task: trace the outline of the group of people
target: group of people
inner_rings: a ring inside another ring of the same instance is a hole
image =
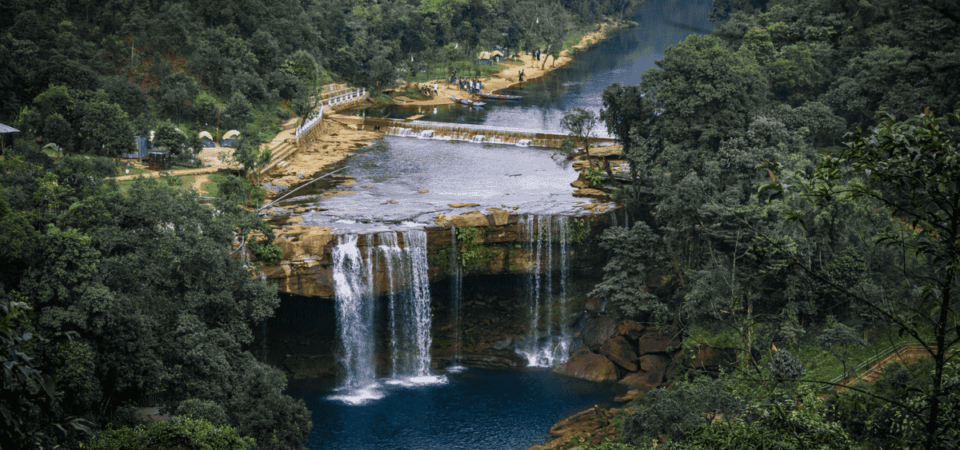
[[[458,77],[456,72],[452,72],[450,80],[451,84],[458,84],[459,90],[466,91],[471,94],[478,93],[482,93],[482,84],[479,80],[475,79],[465,79]]]
[[[432,91],[430,84],[419,83],[418,87],[421,94],[425,96],[430,97],[434,96],[438,94],[438,84],[435,82],[432,87]]]

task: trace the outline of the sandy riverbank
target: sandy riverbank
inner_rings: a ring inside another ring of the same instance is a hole
[[[565,50],[560,53],[559,58],[555,59],[551,56],[541,55],[541,60],[537,61],[534,55],[527,53],[522,53],[519,58],[520,65],[510,62],[502,62],[507,68],[490,76],[490,78],[482,78],[483,91],[492,93],[521,84],[518,76],[520,72],[524,71],[524,83],[537,79],[556,69],[569,63],[573,60],[573,56],[569,50]],[[423,83],[431,87],[436,82],[438,86],[438,94],[432,98],[422,99],[413,99],[401,96],[394,98],[395,102],[401,103],[407,106],[434,106],[452,104],[450,96],[483,100],[478,96],[469,94],[465,91],[460,90],[458,86],[450,83],[446,78]],[[588,33],[583,37],[579,43],[572,47],[576,50],[581,50],[593,45],[607,38],[614,32],[627,26],[623,24],[602,23],[600,30]]]

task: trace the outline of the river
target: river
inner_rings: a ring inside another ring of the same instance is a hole
[[[312,449],[524,449],[547,441],[550,426],[571,413],[613,400],[614,387],[551,374],[550,369],[494,370],[468,369],[437,373],[422,379],[378,379],[368,392],[341,392],[329,381],[294,380],[287,393],[304,400],[312,412],[313,430],[307,446]],[[476,152],[490,152],[462,164],[451,162],[450,167],[481,166],[487,184],[459,181],[459,177],[470,177],[469,170],[443,171],[419,169],[417,149],[427,144],[433,149],[459,145],[447,155],[466,155],[465,144],[420,141],[417,145],[397,143],[412,138],[390,137],[392,158],[406,158],[404,162],[386,162],[383,148],[367,155],[360,150],[343,164],[357,167],[350,175],[356,179],[354,190],[367,183],[374,185],[366,194],[329,198],[327,214],[304,217],[305,224],[319,225],[341,220],[340,227],[353,232],[378,232],[389,228],[368,225],[353,231],[347,225],[376,216],[396,226],[416,226],[436,214],[444,203],[462,199],[484,204],[479,207],[541,203],[524,189],[524,171],[541,178],[542,198],[567,196],[572,189],[563,185],[577,176],[566,168],[549,166],[550,151],[538,150],[547,166],[525,161],[538,155],[525,151],[499,162],[496,155],[506,155],[499,146],[476,145]],[[559,123],[565,111],[575,107],[600,112],[602,90],[614,83],[637,85],[644,71],[654,67],[666,48],[683,40],[694,29],[713,29],[707,17],[711,1],[648,0],[632,19],[640,24],[576,55],[574,61],[544,78],[501,93],[524,96],[519,102],[489,104],[481,110],[451,106],[422,110],[392,107],[366,113],[397,119],[425,113],[423,120],[562,132]],[[309,313],[298,307],[318,302],[310,299],[286,299],[272,325],[296,322],[306,329],[332,328],[336,321],[331,301],[311,307]],[[424,206],[400,212],[389,210],[392,199],[405,199],[420,195]],[[544,213],[564,213],[575,206],[565,197]],[[399,181],[401,171],[416,175],[414,180]],[[430,157],[435,164],[445,164],[440,154]],[[434,294],[433,301],[449,301]],[[597,135],[607,135],[599,125]],[[459,189],[445,194],[459,183]],[[478,195],[465,195],[465,189]]]

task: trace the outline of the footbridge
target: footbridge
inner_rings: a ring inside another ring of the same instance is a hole
[[[447,140],[514,145],[525,147],[530,146],[559,148],[568,135],[528,129],[436,122],[417,120],[417,116],[405,120],[336,115],[330,115],[331,119],[352,125],[359,129],[370,131],[380,131],[390,135],[413,137],[424,139]],[[612,138],[591,137],[588,141],[592,144],[607,143],[611,144],[617,141]]]

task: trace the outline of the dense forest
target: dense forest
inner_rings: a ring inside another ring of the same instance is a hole
[[[0,164],[0,343],[4,365],[0,435],[1,448],[167,448],[209,444],[217,448],[300,448],[311,431],[310,414],[302,402],[283,394],[287,382],[282,372],[255,359],[248,351],[254,325],[273,315],[280,302],[275,288],[252,278],[248,268],[230,255],[234,242],[245,238],[252,253],[262,258],[270,254],[273,232],[261,219],[239,205],[252,191],[244,179],[229,176],[212,205],[202,204],[196,192],[176,188],[174,178],[141,180],[123,191],[110,179],[120,170],[109,158],[133,150],[134,136],[156,131],[154,141],[187,165],[200,147],[197,131],[244,130],[237,156],[279,131],[279,122],[310,111],[310,98],[325,83],[344,83],[376,90],[403,78],[446,76],[448,68],[473,69],[477,50],[500,45],[517,51],[538,48],[555,53],[567,34],[594,26],[604,16],[623,17],[635,2],[624,0],[573,0],[557,2],[478,0],[417,0],[151,1],[12,1],[0,2],[0,121],[21,131],[3,135],[5,154]],[[161,395],[175,420],[141,429],[130,407]],[[59,149],[56,160],[40,150],[51,143]]]
[[[643,406],[616,419],[617,433],[597,449],[668,448],[957,448],[960,435],[960,370],[952,355],[960,338],[960,241],[960,159],[960,14],[952,0],[715,0],[711,15],[717,30],[672,46],[638,86],[612,86],[604,92],[600,120],[623,145],[633,179],[618,186],[613,197],[629,211],[630,227],[612,227],[599,240],[612,257],[592,295],[608,300],[615,315],[650,323],[683,338],[686,352],[708,347],[733,350],[736,363],[723,374],[686,373],[671,386],[634,400]],[[118,167],[106,157],[129,151],[134,135],[156,130],[242,129],[257,140],[276,132],[279,121],[304,113],[319,86],[336,81],[374,89],[455,67],[470,67],[477,49],[501,45],[511,49],[553,48],[572,30],[626,14],[636,2],[621,0],[501,1],[497,0],[105,1],[6,0],[0,6],[0,119],[22,131],[5,137],[6,154],[0,165],[0,336],[4,374],[0,436],[3,448],[190,448],[176,438],[220,448],[299,448],[312,430],[305,404],[284,394],[285,375],[249,354],[253,325],[272,315],[280,302],[274,288],[259,282],[230,252],[233,241],[246,236],[274,237],[268,225],[237,203],[247,194],[241,182],[211,206],[201,204],[197,192],[174,189],[170,180],[141,180],[124,193],[109,179]],[[920,345],[928,360],[889,371],[882,381],[830,391],[862,358],[864,349]],[[160,391],[172,406],[172,421],[142,428],[126,408]],[[188,158],[197,141],[167,137]],[[52,142],[68,155],[55,161],[39,149]]]
[[[664,448],[957,448],[960,437],[960,368],[953,357],[960,334],[958,278],[960,251],[960,199],[957,145],[960,140],[960,17],[954,1],[755,1],[715,0],[710,16],[718,28],[708,37],[691,36],[668,50],[637,86],[612,86],[604,92],[601,119],[625,146],[634,182],[622,184],[614,197],[629,207],[633,225],[605,231],[601,244],[614,254],[593,294],[612,301],[622,317],[653,321],[684,338],[688,352],[705,347],[735,349],[737,364],[717,380],[688,373],[689,383],[678,383],[673,390],[657,390],[636,401],[644,406],[621,419],[619,434],[602,449],[646,448],[665,439]],[[927,361],[888,371],[880,382],[856,386],[835,397],[828,391],[862,359],[863,349],[906,345],[921,346]]]

